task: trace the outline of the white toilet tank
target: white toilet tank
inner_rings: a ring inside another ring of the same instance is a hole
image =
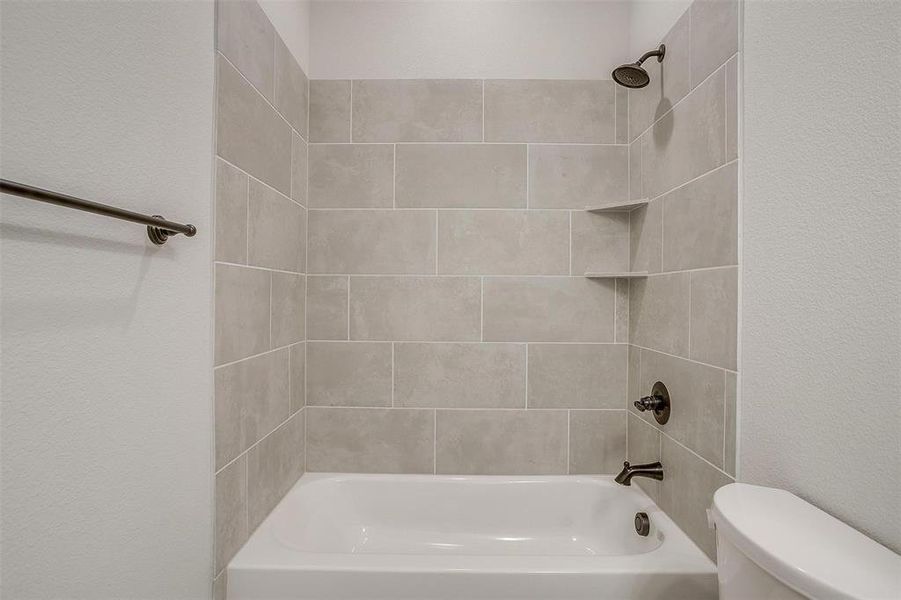
[[[821,600],[901,600],[901,556],[895,553],[798,497],[783,490],[737,483],[722,487],[715,493],[711,513],[716,529],[720,600],[799,600],[807,598]]]

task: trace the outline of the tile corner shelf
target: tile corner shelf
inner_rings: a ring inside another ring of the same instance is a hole
[[[646,206],[649,202],[647,198],[614,203],[605,204],[590,206],[586,206],[585,211],[598,213],[620,211],[630,211],[642,206]]]
[[[644,271],[636,272],[589,272],[584,273],[584,277],[594,279],[608,279],[615,278],[630,279],[645,278],[648,276],[648,272]]]

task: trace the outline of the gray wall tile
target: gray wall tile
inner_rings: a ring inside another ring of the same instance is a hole
[[[275,51],[275,86],[274,105],[277,109],[292,126],[298,132],[305,138],[308,136],[308,111],[309,101],[308,80],[306,75],[282,40],[277,37]]]
[[[686,99],[655,123],[648,135],[642,137],[642,170],[645,195],[654,198],[724,163],[725,155],[725,71],[721,70],[691,92]]]
[[[640,387],[640,350],[637,346],[629,345],[628,350],[628,383],[626,407],[630,406],[636,400],[644,395]]]
[[[484,92],[485,109],[484,120],[485,141],[604,143],[613,143],[615,139],[614,82],[607,80],[486,80]]]
[[[399,144],[396,151],[396,203],[398,207],[503,208],[526,208],[526,145],[515,144]]]
[[[529,408],[570,408],[623,409],[626,397],[627,373],[627,346],[620,344],[530,344],[528,357],[529,369],[528,376]]]
[[[665,433],[720,468],[723,464],[724,416],[724,378],[722,370],[663,354],[642,350],[641,361],[640,390],[645,394],[649,394],[655,381],[662,381],[668,389],[673,407],[669,421],[663,428]],[[641,417],[650,423],[655,424],[652,414],[642,412]]]
[[[214,371],[215,405],[216,465],[220,468],[250,447],[289,416],[289,353],[287,349],[282,349],[218,368]]]
[[[387,208],[393,207],[394,181],[394,147],[389,144],[350,145],[346,144],[312,144],[309,149],[309,205],[313,208]]]
[[[299,343],[289,347],[290,355],[290,410],[292,414],[296,412],[305,406],[305,343]]]
[[[625,212],[603,213],[593,213],[574,211],[571,215],[572,221],[571,244],[571,274],[580,275],[590,271],[622,272],[629,270],[630,254],[630,214]]]
[[[618,85],[615,88],[615,107],[616,111],[615,122],[616,126],[615,137],[616,144],[629,144],[628,128],[629,124],[628,119],[628,90]]]
[[[579,145],[541,144],[529,146],[529,208],[566,208],[583,209],[587,206],[624,201],[628,198],[629,177],[628,146],[601,146]]]
[[[392,405],[392,343],[362,342],[346,342],[307,342],[307,362],[309,369],[307,380],[307,403],[311,406],[381,406],[388,407]]]
[[[652,276],[646,279],[635,279],[630,282],[630,339],[634,344],[672,354],[688,356],[689,348],[689,337],[690,293],[688,272]]]
[[[691,272],[691,329],[690,358],[703,362],[733,370],[737,370],[737,318],[738,296],[738,267],[698,271]]]
[[[525,408],[526,348],[524,344],[423,343],[400,343],[395,345],[395,405],[409,407],[481,408]]]
[[[353,141],[358,142],[433,141],[480,141],[482,134],[482,85],[480,80],[420,80],[361,80],[353,82],[353,113],[352,117]]]
[[[291,174],[291,127],[272,107],[226,60],[218,59],[217,153],[225,159],[285,194],[290,194]]]
[[[300,411],[250,450],[247,457],[248,499],[248,519],[251,530],[255,529],[289,490],[304,472],[305,425],[304,425],[305,411]]]
[[[220,0],[217,4],[217,47],[265,97],[271,101],[273,97],[273,87],[275,66],[273,49],[277,34],[261,7],[254,1]]]
[[[304,316],[305,294],[305,276],[290,273],[272,272],[271,307],[271,343],[273,347],[279,347],[301,341],[305,338],[305,320]]]
[[[727,62],[726,71],[726,115],[727,119],[726,126],[726,162],[730,161],[738,158],[738,58],[734,57]]]
[[[350,142],[351,90],[351,80],[310,80],[310,115],[309,119],[310,141],[315,142]]]
[[[690,8],[691,26],[691,76],[692,86],[696,86],[738,51],[739,5],[738,0],[694,0]]]
[[[729,475],[734,477],[736,473],[736,453],[737,431],[736,423],[737,419],[737,374],[727,371],[725,374],[725,426],[724,469]]]
[[[221,160],[216,160],[215,245],[215,260],[236,263],[246,263],[247,233],[247,208],[248,178],[246,174]]]
[[[574,410],[569,412],[569,429],[570,433],[569,452],[569,474],[617,474],[622,467],[626,452],[626,424],[627,412],[623,410]]]
[[[710,465],[664,435],[661,440],[662,452],[661,460],[666,471],[666,477],[660,484],[659,505],[676,523],[712,560],[716,560],[715,533],[708,525],[706,510],[711,504],[714,493],[718,488],[733,482],[732,478]]]
[[[630,90],[629,99],[630,139],[634,140],[675,105],[689,92],[690,86],[689,61],[689,12],[685,12],[662,40],[666,47],[665,60],[661,64],[654,58],[647,60],[643,65],[650,77],[650,83],[645,88]]]
[[[458,277],[352,277],[350,284],[350,338],[361,340],[432,341],[478,341],[480,336],[480,282],[478,278]]]
[[[246,456],[241,456],[215,475],[215,573],[221,571],[245,542],[249,534],[247,518]]]
[[[434,411],[418,409],[340,408],[310,407],[304,410],[308,421],[307,454],[307,470],[315,472],[408,473],[432,473],[434,465]]]
[[[308,144],[296,132],[292,132],[292,170],[291,195],[292,199],[302,205],[307,206],[308,161]]]
[[[312,340],[343,340],[348,339],[348,278],[344,276],[307,276],[307,299],[306,303],[307,337]]]
[[[435,225],[436,215],[434,211],[409,210],[312,210],[309,215],[309,253],[308,268],[311,273],[336,274],[340,273],[389,274],[433,274],[435,270]]]
[[[646,206],[634,210],[630,213],[630,258],[632,271],[646,271],[650,273],[656,273],[661,271],[662,263],[663,219],[663,201],[658,199],[652,201]]]
[[[615,299],[615,343],[629,343],[629,295],[630,283],[628,279],[620,278],[616,280]]]
[[[534,410],[437,410],[436,471],[442,474],[565,474],[567,470],[567,412]]]
[[[270,285],[270,273],[261,270],[220,264],[215,266],[215,364],[222,364],[265,351],[270,347],[269,327]]]
[[[640,199],[645,197],[642,187],[641,177],[642,175],[641,166],[641,137],[630,144],[629,149],[629,173],[630,199]]]
[[[634,464],[642,464],[661,461],[660,448],[660,441],[661,435],[658,429],[633,414],[629,412],[627,433],[628,437],[628,451],[627,460]],[[659,482],[644,478],[635,478],[634,482],[652,498],[655,502],[659,502]]]
[[[561,211],[490,210],[484,211],[453,210],[440,212],[438,218],[438,271],[442,274],[539,275],[569,275],[569,214]]]
[[[737,194],[738,184],[737,163],[733,163],[703,176],[664,196],[663,201],[663,269],[668,271],[738,264],[738,205]]]
[[[527,278],[502,277],[484,279],[483,340],[488,341],[575,342],[613,342],[614,282],[610,280],[590,280],[580,277],[531,277]]]
[[[216,576],[213,581],[213,585],[212,596],[213,600],[227,600],[227,571],[224,570]]]
[[[252,179],[249,188],[248,215],[248,262],[253,265],[295,272],[302,272],[304,268],[306,222],[304,209],[287,197]]]

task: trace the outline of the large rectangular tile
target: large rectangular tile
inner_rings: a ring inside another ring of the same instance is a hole
[[[626,401],[627,369],[627,346],[620,344],[530,344],[528,356],[529,369],[528,384],[529,397],[528,408],[568,408],[623,409]]]
[[[571,274],[580,275],[589,271],[622,272],[629,270],[630,254],[630,220],[629,213],[622,212],[600,213],[592,213],[574,210],[571,214],[572,223],[571,240]]]
[[[663,431],[718,467],[723,466],[724,416],[724,376],[722,370],[663,354],[642,350],[641,355],[640,389],[644,395],[649,394],[655,382],[660,381],[666,385],[673,406],[668,423],[663,427]],[[655,424],[652,414],[646,412],[639,415],[649,423]]]
[[[348,339],[348,276],[314,276],[307,276],[306,323],[307,337],[312,340],[343,340]]]
[[[299,134],[307,139],[308,133],[308,117],[309,95],[307,76],[282,40],[277,37],[275,49],[275,84],[274,105],[277,109]]]
[[[531,277],[527,278],[501,277],[484,279],[483,333],[485,341],[578,342],[612,342],[614,334],[614,280],[590,280],[580,277]]]
[[[690,357],[695,360],[733,370],[737,370],[737,323],[738,301],[738,266],[729,268],[697,271],[691,273],[691,328]]]
[[[398,207],[487,208],[526,208],[526,146],[517,144],[401,144],[396,147],[396,202]]]
[[[615,140],[617,144],[629,144],[628,127],[628,90],[620,86],[615,86],[615,106],[616,114],[615,119],[616,131]]]
[[[477,80],[427,79],[410,79],[406,80],[357,80],[353,82],[352,118],[353,138],[354,142],[479,141],[482,135],[482,82]]]
[[[661,440],[661,461],[664,465],[666,477],[661,483],[658,504],[675,522],[712,560],[716,560],[715,532],[708,526],[707,508],[711,505],[714,493],[717,489],[735,480],[710,465],[664,435]]]
[[[288,417],[290,408],[289,389],[289,350],[282,349],[218,368],[214,371],[215,405],[216,463],[217,468],[225,465],[271,431]]]
[[[615,139],[614,83],[609,80],[486,80],[484,90],[485,112],[484,119],[485,141],[599,143],[613,143]]]
[[[306,343],[299,343],[289,347],[290,357],[290,378],[289,382],[290,390],[290,409],[291,415],[305,406],[305,363],[306,365],[305,353]]]
[[[690,8],[691,26],[691,76],[692,86],[697,85],[718,68],[738,51],[739,21],[739,2],[735,0],[694,0]]]
[[[249,188],[248,211],[248,264],[294,272],[304,271],[306,240],[306,227],[305,210],[287,197],[252,179]]]
[[[366,342],[345,342],[307,342],[307,362],[309,370],[307,381],[307,404],[311,406],[382,406],[387,407],[392,405],[392,343]]]
[[[247,209],[248,179],[247,175],[220,159],[216,159],[215,239],[215,260],[236,263],[246,263],[247,255]]]
[[[440,211],[438,218],[438,271],[442,274],[529,275],[569,275],[569,214],[563,211],[489,210]]]
[[[360,340],[430,341],[477,341],[480,337],[480,278],[461,277],[352,277],[350,284],[350,338]]]
[[[627,412],[623,410],[574,410],[569,412],[569,474],[616,474],[621,470],[626,453],[626,424]]]
[[[218,155],[285,194],[290,194],[292,128],[259,93],[224,59],[220,58],[218,62],[218,77],[216,146]]]
[[[663,197],[663,270],[668,271],[738,264],[738,172],[737,163],[732,163],[687,184]]]
[[[525,408],[526,347],[522,344],[435,343],[395,343],[395,405],[409,407],[474,408]]]
[[[661,461],[660,448],[660,442],[661,434],[659,430],[631,412],[628,415],[628,425],[627,429],[628,445],[627,460],[634,465],[643,464]],[[659,502],[659,482],[648,478],[637,478],[632,481],[646,492],[655,502]]]
[[[629,171],[627,146],[610,146],[539,144],[529,146],[529,208],[564,208],[583,209],[587,206],[625,201],[628,197]]]
[[[724,470],[730,475],[734,477],[736,475],[737,461],[736,453],[737,439],[737,374],[725,371],[725,412],[724,416],[725,422]]]
[[[305,340],[305,275],[279,272],[273,272],[271,286],[271,343],[273,347],[279,347]]]
[[[567,473],[567,411],[520,410],[437,410],[436,471],[440,474],[520,475],[563,474]]]
[[[688,273],[674,273],[630,281],[630,340],[637,345],[681,356],[688,356],[689,350],[690,286]]]
[[[394,147],[389,144],[312,144],[309,148],[309,206],[313,208],[389,208],[393,206],[394,183]]]
[[[247,457],[248,503],[248,520],[250,529],[254,530],[271,511],[304,472],[305,424],[305,410],[296,414],[249,451]]]
[[[351,80],[311,80],[309,84],[310,88],[309,129],[311,142],[350,142],[351,88]]]
[[[689,56],[690,52],[689,41],[689,13],[687,9],[662,40],[666,47],[665,57],[662,63],[655,58],[648,59],[643,65],[650,77],[650,84],[643,88],[629,90],[629,103],[630,139],[635,139],[683,98],[690,90]]]
[[[217,48],[267,99],[272,100],[273,95],[275,66],[273,48],[277,35],[267,16],[256,1],[236,0],[223,0],[216,3],[217,29]]]
[[[727,62],[726,71],[726,159],[727,162],[738,158],[738,101],[738,57],[734,57]]]
[[[270,332],[269,328],[270,308],[270,273],[262,270],[229,265],[217,264],[215,268],[215,321],[214,325],[215,353],[215,364],[222,364],[262,352],[270,348]]]
[[[639,138],[631,143],[629,147],[629,195],[630,199],[638,199],[645,198],[642,187],[641,154],[641,139]]]
[[[663,213],[663,199],[651,200],[648,205],[639,208],[630,212],[630,258],[632,271],[646,271],[650,273],[660,272],[662,267]]]
[[[307,470],[314,472],[403,473],[432,473],[434,465],[434,411],[417,409],[359,408],[334,408],[310,407],[305,410],[307,421]]]
[[[725,163],[725,71],[721,70],[697,87],[677,106],[654,124],[648,134],[642,137],[642,173],[645,195],[654,198]]]
[[[630,281],[627,279],[620,278],[616,279],[615,298],[615,343],[629,343],[629,299]]]
[[[434,211],[407,210],[313,210],[309,214],[309,249],[308,270],[312,273],[341,274],[345,273],[384,274],[433,274],[435,270],[435,227],[436,215]]]
[[[249,535],[247,516],[246,456],[241,456],[215,475],[215,572],[217,573],[226,567],[229,561],[246,541]]]

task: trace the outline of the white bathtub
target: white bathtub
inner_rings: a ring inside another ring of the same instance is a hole
[[[305,474],[229,563],[228,571],[228,598],[232,600],[355,599],[466,599],[634,599],[716,599],[716,567],[639,488],[616,485],[610,477],[568,476],[532,477]],[[634,515],[641,510],[649,514],[651,534],[643,538],[634,531]]]

